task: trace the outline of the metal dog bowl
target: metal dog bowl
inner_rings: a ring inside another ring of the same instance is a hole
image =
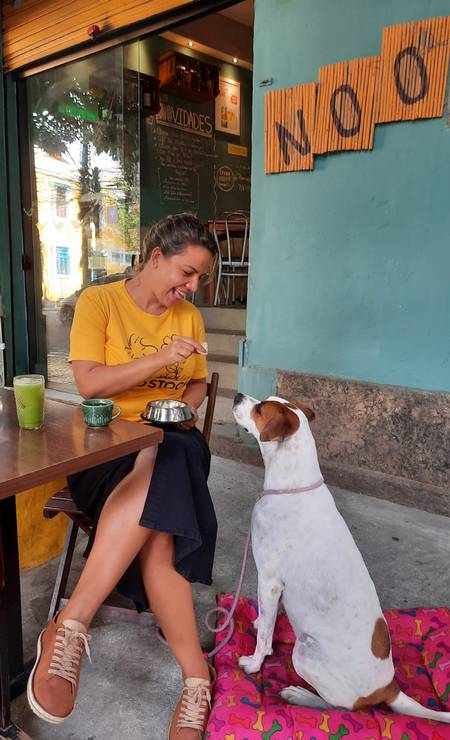
[[[192,419],[192,413],[190,407],[185,403],[181,401],[168,399],[150,401],[147,405],[145,411],[141,414],[141,418],[146,421],[153,423],[167,424],[188,421]]]

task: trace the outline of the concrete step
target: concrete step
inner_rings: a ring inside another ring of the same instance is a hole
[[[246,326],[246,309],[234,307],[215,307],[208,306],[204,307],[198,307],[203,317],[207,331],[226,330],[233,332],[241,332],[245,334]]]
[[[219,381],[219,394],[221,395],[234,396],[237,390],[238,374],[238,364],[236,360],[225,355],[213,355],[209,354],[208,359],[209,378],[212,372],[218,372],[220,376]],[[227,391],[226,395],[223,391]]]
[[[217,330],[207,330],[207,337],[209,353],[212,355],[224,355],[228,357],[232,357],[237,363],[238,359],[240,341],[245,338],[245,333],[237,330],[233,331],[222,329]]]
[[[233,403],[233,399],[217,394],[216,402],[213,420],[213,427],[216,426],[222,427],[224,425],[230,429],[236,426],[232,412]],[[199,409],[200,427],[203,422],[207,402],[206,400]]]

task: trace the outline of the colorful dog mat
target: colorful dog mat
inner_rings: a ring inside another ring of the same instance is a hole
[[[450,725],[433,721],[394,714],[386,706],[366,711],[320,710],[289,705],[279,695],[279,690],[289,685],[306,685],[295,672],[291,660],[295,636],[285,614],[278,616],[274,634],[273,655],[265,660],[261,673],[247,676],[238,666],[238,657],[254,653],[256,641],[255,631],[252,624],[257,615],[256,600],[241,598],[235,613],[235,627],[230,642],[216,654],[215,663],[218,676],[215,688],[213,706],[205,736],[209,740],[340,740],[345,737],[354,740],[450,740]],[[405,610],[390,610],[385,612],[392,639],[393,654],[396,667],[396,679],[403,691],[428,707],[450,711],[450,609],[424,608]],[[230,609],[232,602],[232,594],[219,596],[218,605]],[[225,631],[216,634],[216,645],[225,637]],[[221,616],[219,625],[225,620]]]

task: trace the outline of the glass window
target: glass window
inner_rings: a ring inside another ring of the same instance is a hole
[[[67,195],[68,189],[66,186],[56,185],[55,188],[55,195],[56,215],[61,218],[67,218]]]
[[[70,258],[69,247],[56,246],[56,273],[61,276],[70,275]]]
[[[63,390],[75,390],[71,368],[67,362],[70,328],[77,300],[82,290],[96,279],[107,280],[118,272],[123,274],[140,248],[139,113],[139,42],[91,55],[85,59],[47,70],[27,79],[30,178],[33,204],[31,211],[34,259],[38,281],[35,292],[35,323],[30,329],[36,336],[34,367],[47,368],[48,386]]]

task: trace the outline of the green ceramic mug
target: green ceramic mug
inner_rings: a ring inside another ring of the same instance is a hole
[[[121,412],[121,406],[115,405],[113,401],[109,399],[94,398],[83,401],[81,405],[84,419],[87,426],[92,427],[105,427],[115,418],[119,416]]]

